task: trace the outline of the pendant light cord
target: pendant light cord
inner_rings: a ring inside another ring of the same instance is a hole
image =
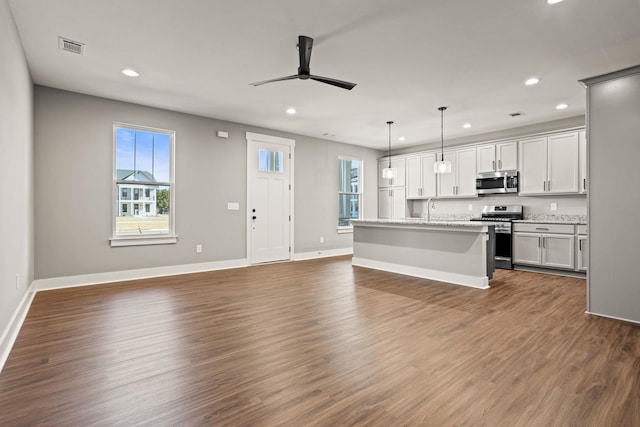
[[[447,107],[439,107],[438,109],[440,110],[441,114],[441,161],[444,161],[443,146],[444,142],[443,137],[443,114]]]
[[[387,123],[389,127],[389,136],[388,161],[388,167],[391,168],[390,149],[391,151],[391,124],[395,123],[392,121],[388,121]]]

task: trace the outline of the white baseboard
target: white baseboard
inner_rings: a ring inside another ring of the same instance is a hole
[[[633,320],[619,317],[607,315],[602,314],[588,311],[585,311],[586,314],[588,314],[600,317],[627,322],[636,324],[640,324],[640,321],[636,320]]]
[[[123,281],[134,280],[156,277],[177,275],[219,270],[235,268],[246,267],[250,265],[247,259],[231,260],[168,266],[100,273],[43,279],[39,279],[34,282],[36,291],[42,291],[56,289],[100,284]]]
[[[343,248],[317,251],[296,253],[294,254],[293,259],[295,261],[299,261],[312,259],[329,257],[347,255],[353,255],[353,247]]]
[[[34,283],[32,283],[27,290],[27,291],[16,309],[7,326],[0,336],[0,372],[1,372],[13,346],[24,321],[28,312],[36,292]]]
[[[418,267],[409,266],[385,262],[362,258],[353,257],[352,265],[364,267],[401,274],[428,279],[476,288],[485,289],[489,289],[488,277],[479,277],[441,271]]]

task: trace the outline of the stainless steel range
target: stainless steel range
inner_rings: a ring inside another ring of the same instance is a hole
[[[512,221],[523,219],[523,205],[499,205],[497,206],[483,206],[480,218],[474,218],[471,220],[484,221],[488,221],[495,222],[496,246],[495,267],[505,269],[513,269],[512,256]]]

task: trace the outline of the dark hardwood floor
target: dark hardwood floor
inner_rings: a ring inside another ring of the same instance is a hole
[[[42,292],[38,293],[0,377],[0,426],[33,425],[80,426],[181,425],[287,425],[568,426],[640,426],[640,326],[585,314],[585,280],[523,272],[498,270],[489,290],[480,290],[350,266],[349,256]]]

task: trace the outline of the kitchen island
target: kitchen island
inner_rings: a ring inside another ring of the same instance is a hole
[[[353,220],[354,235],[352,265],[370,268],[484,289],[489,288],[489,280],[493,277],[495,249],[495,237],[494,226],[491,222],[477,221],[428,221],[421,219],[372,219],[372,220]]]

